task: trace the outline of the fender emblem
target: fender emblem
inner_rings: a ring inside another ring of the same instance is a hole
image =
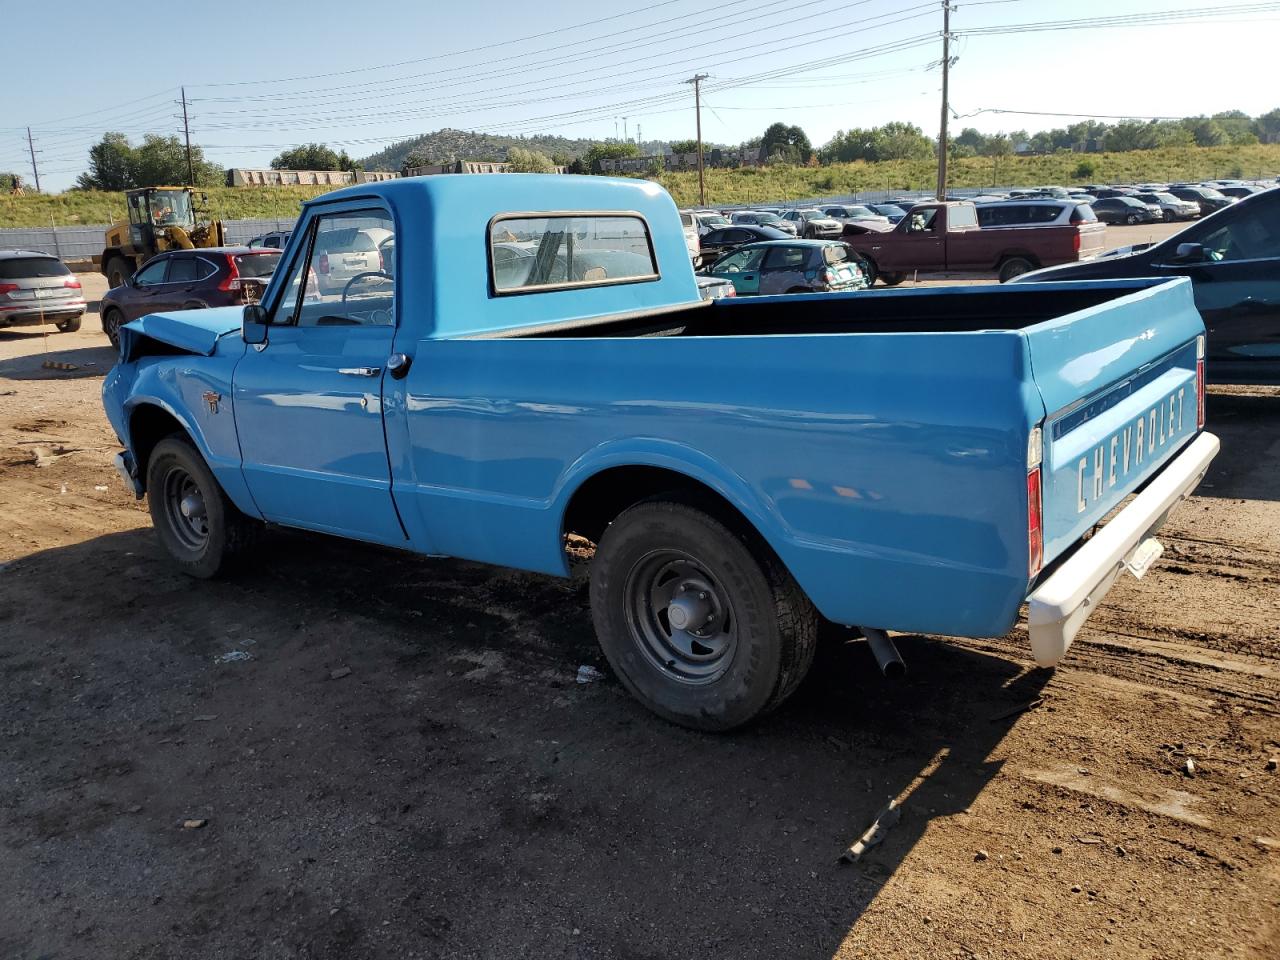
[[[210,414],[217,414],[219,411],[219,404],[221,399],[221,395],[215,392],[210,391],[203,393],[203,400],[207,403]]]

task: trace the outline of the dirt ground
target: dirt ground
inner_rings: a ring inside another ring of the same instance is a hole
[[[1180,507],[1162,536],[1168,550],[1144,581],[1120,581],[1056,673],[1033,670],[1023,629],[990,641],[900,638],[910,677],[898,684],[881,678],[863,644],[828,641],[802,690],[774,716],[735,736],[698,735],[655,720],[625,695],[594,644],[584,585],[289,533],[272,534],[252,570],[231,582],[195,583],[175,574],[109,464],[116,447],[97,395],[112,356],[92,313],[79,335],[0,330],[0,958],[10,958],[754,958],[1274,958],[1280,955],[1280,458],[1280,390],[1219,388],[1208,407],[1224,450],[1198,495]],[[902,821],[857,865],[836,862],[890,797],[903,798]],[[607,672],[600,683],[575,683],[581,663]],[[43,369],[45,358],[75,363],[79,370]]]

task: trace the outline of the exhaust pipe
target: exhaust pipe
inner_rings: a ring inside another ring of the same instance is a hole
[[[906,675],[906,667],[892,639],[883,630],[863,627],[862,631],[882,673],[886,678],[899,679]]]

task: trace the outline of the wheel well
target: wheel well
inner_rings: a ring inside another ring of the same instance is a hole
[[[1026,252],[1014,251],[1009,251],[1002,254],[998,262],[997,267],[1002,266],[1010,260],[1021,259],[1025,260],[1038,267],[1039,263],[1038,258],[1031,254]]]
[[[162,439],[175,433],[187,434],[182,424],[171,414],[159,407],[151,404],[145,404],[137,407],[131,414],[129,426],[129,438],[138,473],[138,478],[145,489],[148,460],[155,447]]]
[[[719,493],[700,481],[678,472],[662,468],[643,466],[625,466],[604,470],[585,481],[572,496],[565,511],[562,533],[575,534],[597,543],[607,527],[627,508],[642,501],[655,498],[672,499],[698,506],[728,525],[745,533],[758,534],[753,525],[737,507]]]

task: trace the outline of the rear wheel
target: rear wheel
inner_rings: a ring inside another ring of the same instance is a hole
[[[1004,261],[999,270],[998,276],[1001,283],[1007,282],[1012,279],[1034,269],[1034,264],[1026,258],[1020,257],[1013,257]]]
[[[133,272],[127,261],[119,256],[110,261],[106,273],[109,288],[115,288],[123,285]]]
[[[80,330],[82,323],[82,317],[78,316],[75,318],[63,321],[56,324],[58,331],[64,333],[72,333]]]
[[[708,513],[683,503],[650,500],[627,509],[612,523],[601,538],[591,569],[591,603],[594,624],[603,650],[624,686],[647,708],[672,722],[698,729],[724,732],[778,706],[794,691],[811,665],[816,643],[818,616],[811,603],[766,545],[737,532]]]
[[[896,286],[902,283],[906,278],[906,274],[899,272],[893,272],[889,273],[883,273],[879,275],[880,281],[886,286]]]
[[[1129,225],[1135,225],[1139,223],[1140,219],[1139,215],[1135,214],[1129,214],[1126,218],[1126,223]]]
[[[121,312],[115,308],[107,308],[102,315],[102,327],[112,346],[119,350],[119,330],[124,321]]]
[[[1165,223],[1173,222],[1176,218],[1172,210],[1165,209],[1163,212],[1163,219]]]
[[[184,572],[197,578],[208,579],[228,571],[252,544],[262,525],[246,516],[229,500],[200,454],[185,436],[176,434],[159,441],[147,462],[147,489],[149,510],[160,541]]]

